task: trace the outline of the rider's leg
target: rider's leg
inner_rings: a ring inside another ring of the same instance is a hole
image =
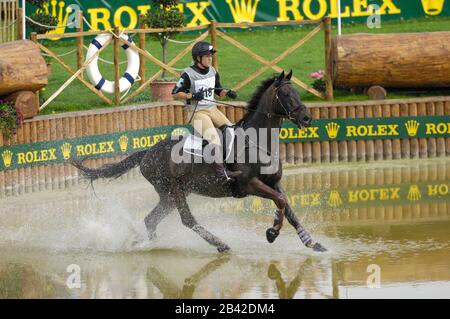
[[[200,110],[195,113],[193,117],[193,125],[194,129],[202,135],[210,144],[214,144],[216,145],[215,149],[221,150],[221,140],[214,124],[210,116],[210,112],[206,111],[210,109],[206,109],[204,110]],[[213,163],[215,170],[216,174],[219,178],[219,181],[224,182],[231,180],[243,172],[239,171],[234,172],[230,171],[227,172],[224,166],[223,161],[214,161]],[[226,123],[229,123],[228,119]],[[219,120],[217,123],[221,123]]]
[[[209,113],[208,114],[212,121],[215,127],[219,128],[224,125],[228,125],[229,126],[233,124],[229,121],[229,119],[216,107],[218,106],[214,106],[204,110]]]

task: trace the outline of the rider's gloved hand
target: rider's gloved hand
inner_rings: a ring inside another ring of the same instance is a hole
[[[192,94],[192,99],[198,101],[199,101],[203,100],[205,96],[205,91],[203,90],[201,90],[197,92]]]
[[[235,91],[231,90],[229,90],[226,95],[226,96],[230,98],[235,99],[237,98],[237,93]]]

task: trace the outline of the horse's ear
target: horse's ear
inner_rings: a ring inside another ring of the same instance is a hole
[[[285,79],[289,81],[291,78],[293,73],[292,68],[286,77],[287,78]]]
[[[280,84],[283,80],[285,78],[285,74],[284,69],[277,78],[275,82],[276,84]]]

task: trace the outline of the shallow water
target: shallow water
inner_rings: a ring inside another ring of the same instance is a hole
[[[50,192],[0,199],[0,298],[399,298],[450,298],[450,159],[429,160],[311,166],[286,171],[283,184],[293,208],[303,224],[329,251],[325,253],[316,253],[302,246],[292,227],[286,222],[279,238],[272,244],[266,243],[265,230],[272,224],[274,207],[270,202],[256,198],[236,199],[212,199],[196,196],[189,197],[190,208],[199,222],[233,248],[231,253],[222,256],[193,232],[183,227],[177,213],[173,212],[157,227],[158,238],[153,243],[147,240],[143,219],[159,199],[152,187],[142,179],[131,181],[115,181],[96,184],[94,193],[90,188]]]

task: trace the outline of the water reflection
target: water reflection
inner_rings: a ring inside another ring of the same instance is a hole
[[[126,186],[110,184],[96,187],[97,199],[89,191],[59,192],[5,199],[0,208],[0,298],[366,298],[427,297],[450,298],[450,209],[449,205],[450,173],[450,160],[429,160],[412,162],[377,163],[377,167],[365,164],[316,167],[307,167],[294,174],[288,171],[283,181],[293,207],[303,223],[331,250],[325,254],[315,254],[301,247],[287,224],[274,244],[265,243],[264,230],[271,222],[274,209],[271,202],[254,198],[243,199],[207,200],[198,197],[191,200],[192,211],[206,226],[230,244],[234,251],[228,255],[215,254],[205,243],[183,228],[175,213],[159,226],[157,243],[150,245],[143,239],[140,247],[129,246],[130,238],[144,233],[142,219],[158,199],[145,182]],[[79,265],[81,270],[81,288],[69,289],[66,284],[69,274],[66,267],[73,264]],[[369,264],[381,267],[381,289],[370,289],[367,285]]]

